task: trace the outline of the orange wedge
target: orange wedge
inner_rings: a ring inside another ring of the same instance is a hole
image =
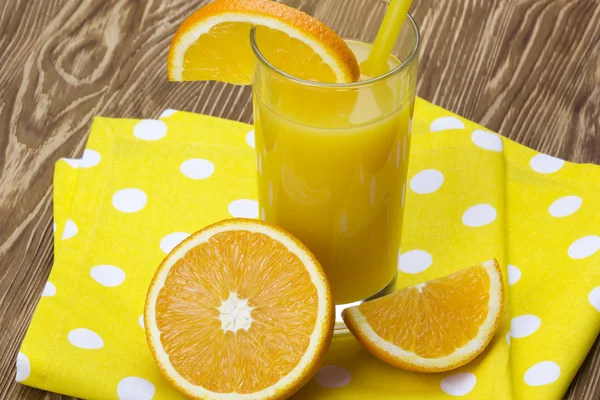
[[[362,345],[375,356],[392,365],[405,369],[421,372],[442,372],[457,368],[471,361],[484,350],[491,340],[500,322],[504,301],[504,288],[501,270],[495,259],[457,272],[448,276],[403,289],[387,296],[344,310],[342,316],[348,328]]]
[[[290,396],[309,380],[318,367],[331,340],[334,320],[334,308],[329,286],[322,268],[311,253],[291,235],[274,226],[255,220],[235,219],[220,222],[193,234],[171,251],[156,271],[147,295],[144,316],[148,344],[159,368],[169,382],[186,396],[195,399],[278,399]]]
[[[250,38],[250,28],[255,25],[258,48],[270,63],[287,73],[300,78],[322,82],[354,82],[360,78],[360,69],[354,55],[343,39],[321,22],[305,13],[294,8],[269,0],[217,0],[199,9],[186,19],[178,29],[172,41],[168,57],[167,67],[169,79],[176,81],[215,80],[235,84],[247,85],[252,83],[256,56],[251,49]]]

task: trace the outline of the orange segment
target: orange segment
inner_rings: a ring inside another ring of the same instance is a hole
[[[318,20],[294,8],[269,0],[217,0],[198,10],[184,21],[174,36],[169,53],[167,66],[169,78],[174,81],[215,80],[236,84],[252,84],[256,56],[251,49],[250,40],[250,28],[256,26],[257,43],[262,54],[276,67],[296,77],[323,82],[354,82],[360,78],[360,70],[354,55],[342,38]]]
[[[477,356],[489,343],[499,324],[503,308],[504,294],[502,274],[497,262],[493,260],[457,272],[448,276],[403,289],[387,296],[344,310],[343,317],[349,329],[370,352],[388,363],[406,369],[424,372],[439,372],[456,368],[467,363]]]
[[[158,269],[150,287],[146,303],[145,318],[149,345],[161,371],[174,386],[192,398],[210,399],[229,394],[245,395],[249,399],[277,398],[289,396],[305,383],[315,371],[331,339],[333,327],[333,304],[325,276],[319,264],[303,245],[282,230],[259,221],[249,220],[228,220],[201,230],[186,240],[171,252]]]

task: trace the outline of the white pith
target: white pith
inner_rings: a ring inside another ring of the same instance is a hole
[[[240,299],[235,292],[232,292],[226,300],[222,300],[221,306],[217,308],[220,313],[219,318],[221,322],[221,328],[224,332],[229,331],[236,332],[241,329],[248,331],[254,321],[251,315],[251,312],[254,308],[249,305],[248,299]]]

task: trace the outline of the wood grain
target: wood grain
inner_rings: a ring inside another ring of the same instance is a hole
[[[8,0],[0,1],[0,338],[0,399],[68,399],[14,383],[14,359],[53,262],[52,240],[51,183],[54,161],[60,157],[81,155],[92,116],[131,117],[157,116],[163,108],[189,110],[247,122],[251,122],[251,88],[212,83],[173,84],[166,81],[165,62],[169,41],[178,24],[193,10],[205,3],[200,0]],[[535,149],[573,161],[600,163],[600,0],[415,0],[412,13],[422,29],[423,41],[418,94],[428,100],[456,112]],[[574,400],[600,399],[600,347],[597,342],[564,398]],[[361,25],[360,18],[347,18],[349,32]],[[347,0],[358,10],[361,0]]]

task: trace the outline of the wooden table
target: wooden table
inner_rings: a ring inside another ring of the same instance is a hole
[[[0,399],[58,399],[64,397],[14,384],[14,360],[53,262],[52,203],[52,178],[54,161],[63,156],[80,156],[93,115],[119,117],[156,117],[163,108],[189,110],[247,122],[251,121],[251,89],[212,83],[173,84],[166,81],[165,59],[172,34],[184,17],[205,2],[201,0],[3,0],[0,5],[0,338]],[[422,30],[423,41],[418,94],[428,100],[456,112],[527,146],[571,161],[600,163],[600,0],[414,0],[413,13]],[[564,398],[576,400],[600,399],[600,347],[597,342]]]

